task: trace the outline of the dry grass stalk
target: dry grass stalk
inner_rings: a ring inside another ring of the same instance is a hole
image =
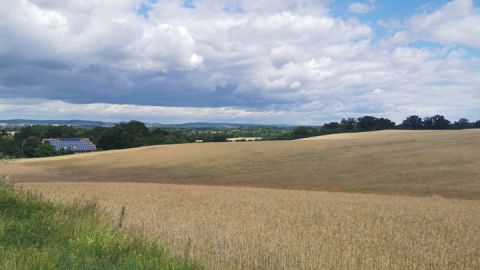
[[[480,269],[480,201],[446,199],[437,197],[423,198],[414,197],[261,189],[126,183],[26,183],[27,187],[40,190],[49,198],[72,201],[76,198],[96,199],[101,207],[118,216],[118,209],[124,205],[130,210],[125,220],[126,227],[149,235],[154,239],[161,238],[169,250],[180,256],[188,256],[214,269],[461,269]]]

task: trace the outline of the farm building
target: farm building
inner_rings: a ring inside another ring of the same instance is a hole
[[[229,142],[234,142],[251,141],[259,141],[263,139],[264,138],[258,137],[238,137],[234,138],[227,138],[226,140]]]
[[[71,151],[75,153],[96,151],[97,149],[95,144],[91,142],[88,138],[51,138],[49,139],[44,139],[43,138],[42,143],[52,145],[56,151],[64,150],[69,151]]]

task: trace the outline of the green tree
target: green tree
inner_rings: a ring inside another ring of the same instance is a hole
[[[35,149],[42,144],[41,140],[38,138],[33,136],[29,136],[22,144],[22,148],[23,152],[26,157],[33,157],[35,152]]]
[[[453,128],[458,129],[465,129],[472,128],[474,127],[474,123],[470,123],[468,119],[464,118],[462,118],[453,123]]]
[[[433,129],[437,130],[442,129],[446,129],[450,128],[450,121],[446,119],[445,118],[443,115],[436,115],[432,117],[426,117],[424,120],[424,127],[427,129]]]
[[[55,156],[56,154],[54,147],[49,144],[41,144],[34,149],[33,154],[34,157],[44,157]]]
[[[414,129],[412,130],[422,129],[424,124],[422,118],[416,115],[413,115],[408,117],[402,122],[401,127],[405,129]]]
[[[13,157],[21,155],[21,150],[17,145],[13,139],[14,138],[8,137],[2,137],[4,138],[0,138],[0,152],[2,153],[6,156]]]
[[[366,130],[364,131],[375,130],[379,130],[390,129],[395,128],[395,123],[388,119],[384,118],[378,118],[371,116],[364,116],[357,119],[358,123],[357,125],[360,130]]]
[[[24,141],[30,137],[44,138],[44,132],[46,128],[45,126],[41,126],[37,125],[35,126],[27,126],[20,128],[20,130],[15,134],[14,138],[16,142],[18,142],[19,145],[23,143]]]
[[[370,130],[375,130],[376,128],[376,122],[377,118],[372,116],[362,116],[364,117],[360,117],[356,120],[358,121],[358,125],[357,125],[359,129],[367,131]]]
[[[337,122],[329,122],[331,123],[327,123],[323,125],[323,129],[331,130],[335,130],[340,128],[341,126],[341,124]]]
[[[98,144],[101,149],[119,149],[142,146],[148,143],[147,136],[148,138],[149,130],[145,124],[139,121],[129,121],[131,122],[118,124],[111,128],[105,129],[98,140]]]
[[[212,135],[211,140],[213,142],[225,142],[227,138],[226,134],[224,133],[216,133]],[[170,139],[169,142],[171,143],[175,143],[175,137],[170,137],[169,135]]]
[[[143,122],[133,120],[126,123],[119,124],[123,129],[127,131],[127,133],[135,136],[136,137],[141,136],[145,136],[149,131],[149,130]]]
[[[131,139],[129,135],[124,129],[119,126],[115,126],[115,127],[104,130],[104,131],[101,135],[98,141],[98,144],[99,148],[106,150],[115,149],[119,149],[128,148],[130,145],[130,139]]]
[[[348,130],[353,130],[357,128],[357,123],[356,119],[352,118],[349,118],[345,119],[345,118],[341,120],[340,125],[343,129]]]
[[[378,130],[391,129],[395,128],[395,122],[392,121],[386,118],[377,118],[375,122],[376,125],[375,129]]]
[[[310,128],[305,126],[299,126],[295,128],[292,133],[295,138],[299,138],[308,137],[310,134]]]
[[[80,129],[70,126],[47,126],[45,132],[43,136],[46,138],[70,138],[77,137],[77,131]]]

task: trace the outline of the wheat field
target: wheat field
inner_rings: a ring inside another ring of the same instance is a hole
[[[112,222],[117,222],[122,208],[126,208],[126,229],[161,241],[173,255],[188,257],[212,269],[480,269],[480,130],[461,131],[389,131],[333,135],[294,141],[238,143],[214,143],[159,146],[39,159],[8,161],[0,166],[0,175],[27,188],[41,192],[47,199],[60,201],[81,200],[95,200]]]
[[[456,198],[480,199],[480,129],[456,131],[387,131],[332,135],[296,141],[274,141],[239,143],[218,143],[167,145],[48,158],[11,161],[0,167],[0,175],[7,175],[14,182],[56,181],[113,182],[142,182],[223,186],[242,186],[304,190],[335,191],[388,194],[429,196],[434,195]]]
[[[161,239],[165,245],[174,255],[187,256],[213,269],[480,269],[480,201],[448,199],[436,197],[428,198],[324,192],[279,190],[255,188],[193,186],[143,183],[53,183],[26,183],[26,187],[41,191],[47,198],[58,200],[93,199],[115,220],[124,205],[126,209],[125,223],[131,230],[149,235],[153,239]]]

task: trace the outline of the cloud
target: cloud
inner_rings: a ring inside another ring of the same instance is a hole
[[[132,118],[159,122],[231,119],[256,122],[313,123],[364,114],[387,116],[397,119],[414,112],[439,112],[455,117],[461,113],[472,118],[480,118],[479,105],[480,66],[477,58],[472,58],[468,52],[451,44],[462,44],[477,47],[477,24],[478,11],[470,1],[454,1],[428,13],[417,14],[401,22],[386,18],[380,23],[394,31],[380,36],[371,24],[354,18],[345,19],[334,15],[329,6],[331,1],[297,0],[261,1],[197,0],[188,8],[179,0],[160,0],[156,2],[138,0],[100,1],[6,0],[0,2],[0,96],[3,100],[3,113],[12,117],[41,115],[46,118],[57,113],[78,118],[127,119]],[[435,48],[423,48],[413,44],[417,39],[438,43]],[[148,16],[137,13],[141,4],[148,4]],[[30,101],[19,104],[17,100]]]
[[[225,2],[212,0],[196,1],[194,9],[184,7],[181,1],[160,1],[152,3],[148,19],[135,13],[140,1],[122,1],[110,7],[107,3],[94,1],[83,4],[72,1],[30,1],[3,1],[1,32],[7,37],[4,41],[4,49],[0,56],[4,60],[6,71],[0,76],[4,97],[21,97],[61,99],[71,102],[108,102],[117,103],[132,102],[140,104],[182,106],[257,106],[261,104],[289,102],[289,97],[266,92],[265,89],[280,88],[290,85],[299,90],[303,82],[293,78],[272,78],[276,76],[284,76],[288,70],[320,61],[326,56],[314,53],[316,49],[330,50],[338,43],[346,43],[352,39],[369,39],[372,34],[371,27],[356,21],[345,21],[329,16],[326,12],[326,4],[321,1],[276,1],[273,5],[266,1]],[[234,3],[241,12],[233,13],[224,8]],[[288,48],[302,55],[295,55],[284,48]],[[282,61],[288,66],[275,68]],[[268,72],[272,77],[265,77]],[[227,92],[231,95],[221,95]]]
[[[129,0],[117,1],[113,6],[104,1],[83,1],[79,3],[72,1],[59,2],[45,0],[13,1],[6,0],[0,4],[1,26],[0,30],[5,37],[0,55],[14,54],[27,59],[50,59],[67,64],[79,69],[94,65],[98,65],[131,70],[148,70],[195,69],[202,64],[203,58],[196,50],[195,42],[186,28],[180,25],[158,24],[148,23],[134,13],[135,7],[139,1]]]
[[[354,2],[356,3],[353,3],[348,6],[348,10],[353,13],[362,14],[368,13],[374,9],[374,6],[371,4],[367,4],[359,2]]]
[[[34,119],[52,119],[58,117],[51,117],[54,115],[61,116],[57,119],[98,119],[108,121],[119,121],[131,119],[141,119],[145,121],[168,123],[181,123],[191,121],[202,121],[206,119],[217,122],[234,119],[240,121],[269,118],[272,120],[277,117],[281,117],[285,113],[272,111],[254,111],[250,110],[226,107],[209,108],[187,107],[144,106],[129,104],[111,104],[103,103],[81,104],[75,104],[57,100],[33,99],[0,99],[0,113],[15,113],[19,118]]]
[[[418,38],[447,45],[454,45],[461,44],[466,45],[480,50],[480,26],[480,10],[474,6],[473,0],[455,0],[432,12],[419,14],[414,16],[407,21],[408,30]]]

